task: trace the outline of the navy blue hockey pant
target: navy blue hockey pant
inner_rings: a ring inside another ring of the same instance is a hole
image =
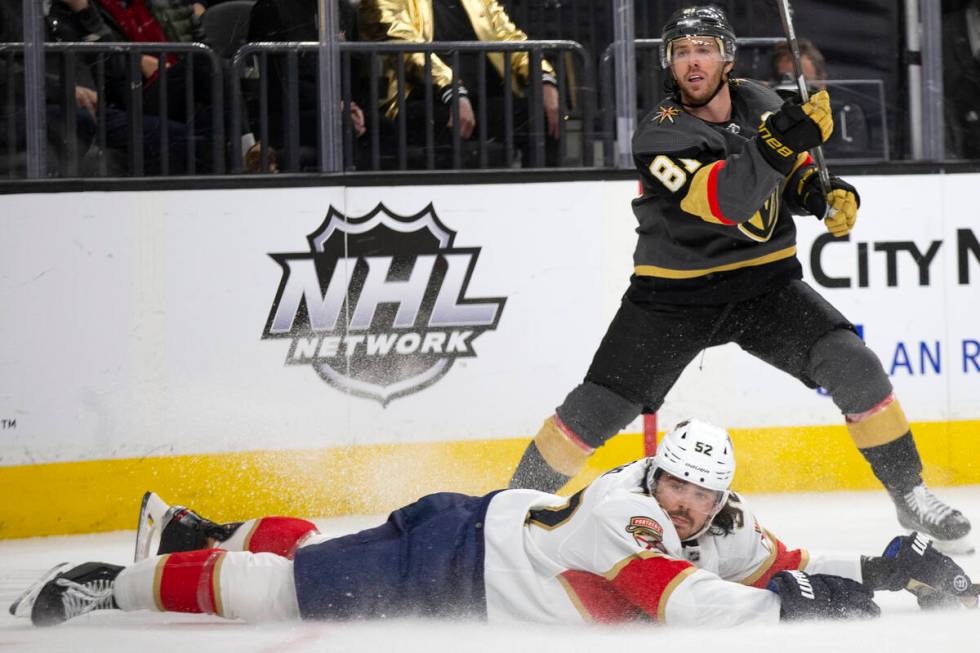
[[[450,493],[438,493],[424,496],[416,502],[392,512],[386,523],[380,526],[299,549],[294,557],[294,571],[300,614],[305,619],[343,619],[400,617],[405,616],[486,618],[486,605],[483,573],[484,551],[483,524],[487,507],[494,493],[481,497]]]

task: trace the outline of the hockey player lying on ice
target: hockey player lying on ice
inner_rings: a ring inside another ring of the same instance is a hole
[[[409,616],[478,618],[498,622],[521,620],[551,623],[647,620],[680,625],[765,623],[806,618],[876,617],[873,591],[911,589],[923,605],[963,604],[976,606],[979,589],[954,562],[917,535],[895,537],[880,556],[814,556],[802,549],[790,550],[767,530],[729,487],[736,467],[728,432],[700,421],[687,421],[667,433],[655,457],[642,459],[612,470],[567,499],[533,490],[504,490],[480,497],[448,493],[432,494],[393,512],[384,525],[344,537],[326,538],[307,520],[272,516],[233,524],[216,524],[180,506],[168,507],[152,492],[144,497],[137,537],[136,564],[125,567],[101,563],[54,567],[10,607],[13,614],[30,617],[37,626],[53,625],[97,609],[147,610],[204,613],[248,620],[387,618]],[[146,555],[159,533],[158,556]]]

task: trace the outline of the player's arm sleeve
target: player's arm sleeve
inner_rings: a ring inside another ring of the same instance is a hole
[[[806,548],[790,548],[771,532],[763,527],[755,516],[739,502],[742,512],[742,518],[732,534],[721,537],[718,542],[721,559],[720,575],[724,578],[758,588],[765,588],[776,573],[788,570],[800,570],[812,574],[827,574],[845,577],[862,582],[860,556],[812,555]]]
[[[697,568],[688,562],[671,558],[662,554],[649,552],[626,559],[604,575],[616,591],[649,617],[659,622],[674,625],[723,627],[744,624],[779,622],[780,600],[775,593],[726,581],[711,573]]]
[[[415,27],[408,13],[406,0],[362,0],[359,10],[359,22],[363,39],[377,41],[404,41],[422,43],[427,41]],[[441,91],[447,90],[453,82],[453,71],[439,56],[433,53],[431,57],[432,80],[435,87]],[[404,55],[406,74],[419,81],[424,79],[425,55],[421,53],[409,53]]]
[[[774,593],[729,582],[678,557],[681,545],[666,515],[648,501],[636,501],[632,496],[622,496],[595,508],[590,537],[584,533],[576,538],[580,551],[578,558],[586,566],[583,570],[601,575],[610,585],[614,591],[646,616],[662,623],[723,626],[745,623],[770,623],[778,621],[780,601]]]
[[[766,200],[784,180],[783,176],[766,163],[755,146],[747,146],[739,153],[720,159],[700,151],[637,151],[634,157],[636,165],[646,185],[658,193],[670,195],[692,219],[700,219],[714,224],[735,225],[747,221],[764,206]]]

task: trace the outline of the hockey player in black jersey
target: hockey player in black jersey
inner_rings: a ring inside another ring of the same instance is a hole
[[[853,185],[833,177],[829,195],[821,191],[817,169],[807,151],[827,140],[833,127],[828,94],[821,90],[804,103],[799,100],[785,102],[760,83],[731,77],[736,50],[735,35],[722,10],[702,5],[675,11],[664,28],[660,63],[671,72],[670,94],[640,122],[631,144],[643,194],[632,202],[639,234],[631,283],[584,379],[546,421],[522,457],[509,485],[555,491],[580,469],[593,451],[644,411],[655,412],[686,366],[702,349],[731,342],[808,385],[826,389],[841,412],[856,445],[894,501],[901,526],[930,534],[946,552],[971,551],[969,520],[932,494],[922,482],[920,458],[907,420],[878,357],[859,339],[852,323],[802,280],[793,215],[817,215],[835,237],[845,236],[854,225],[860,200]]]

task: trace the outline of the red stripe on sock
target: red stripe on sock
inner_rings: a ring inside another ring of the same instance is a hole
[[[227,552],[217,549],[204,549],[170,554],[164,564],[159,589],[159,599],[158,604],[168,611],[191,613],[202,613],[215,614],[215,608],[213,575],[216,562]]]
[[[311,522],[302,519],[287,517],[266,517],[259,520],[250,537],[247,550],[254,553],[269,552],[288,558],[292,558],[299,543],[303,538],[311,533],[318,532],[316,526]]]
[[[563,422],[556,413],[554,417],[556,425],[569,441],[584,451],[590,454],[596,450],[592,447],[584,441],[569,427]]]

